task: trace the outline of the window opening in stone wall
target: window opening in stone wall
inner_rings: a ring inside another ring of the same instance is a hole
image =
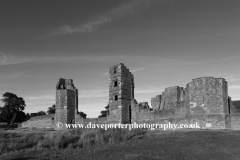
[[[113,71],[114,74],[118,73],[117,72],[116,68],[114,68]]]
[[[114,87],[117,87],[118,83],[118,81],[114,81]]]
[[[115,95],[114,99],[116,100],[114,101],[118,101],[118,95]]]

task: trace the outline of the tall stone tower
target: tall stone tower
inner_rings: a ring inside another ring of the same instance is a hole
[[[134,99],[134,78],[131,72],[122,63],[120,63],[113,66],[109,67],[109,111],[110,109],[109,117],[109,121],[113,123],[123,123],[123,124],[127,123],[131,123],[131,100]]]
[[[66,79],[60,78],[56,86],[56,105],[55,122],[61,122],[64,124],[68,123],[69,124],[74,124],[76,121],[77,114],[78,108],[78,90],[74,87],[73,82],[71,79]]]

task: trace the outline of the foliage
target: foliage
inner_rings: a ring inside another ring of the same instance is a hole
[[[31,116],[28,112],[25,117],[25,121],[29,120],[31,117]]]
[[[78,113],[82,118],[86,119],[87,115],[86,113],[79,111],[81,112],[77,111],[77,115]]]
[[[25,112],[21,111],[17,114],[15,121],[16,123],[20,123],[26,120],[26,116]]]
[[[109,104],[103,108],[105,108],[105,110],[101,111],[99,117],[98,115],[99,118],[103,117],[107,117],[108,114],[109,116]]]
[[[25,113],[22,111],[24,110],[26,105],[24,99],[22,97],[18,97],[16,94],[8,92],[7,91],[4,95],[3,93],[3,98],[1,100],[4,104],[0,111],[1,111],[0,115],[2,119],[6,122],[12,126],[15,121],[16,120],[23,121],[25,117]]]
[[[55,106],[57,105],[53,104],[51,108],[50,106],[47,111],[48,114],[54,114],[55,112]]]
[[[31,113],[31,117],[39,116],[44,115],[46,115],[46,112],[44,111],[39,111],[36,113]]]

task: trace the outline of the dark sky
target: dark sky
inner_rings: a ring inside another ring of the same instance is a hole
[[[224,77],[229,83],[229,95],[234,99],[240,99],[239,95],[240,89],[239,63],[240,57],[240,0],[234,0],[0,0],[0,7],[0,94],[10,91],[24,98],[27,104],[26,112],[36,112],[40,110],[45,110],[55,102],[55,86],[59,78],[72,78],[79,91],[79,110],[86,112],[91,117],[96,117],[107,103],[108,99],[108,82],[107,71],[109,66],[121,62],[131,69],[135,77],[136,97],[138,101],[150,101],[151,97],[161,93],[165,87],[178,85],[183,87],[194,78],[205,76]]]

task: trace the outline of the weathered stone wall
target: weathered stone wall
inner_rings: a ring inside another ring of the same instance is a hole
[[[74,124],[76,120],[77,111],[76,102],[76,98],[77,100],[75,90],[68,90],[67,93],[67,123],[72,124],[72,123]]]
[[[46,114],[48,115],[44,115],[32,117],[28,120],[30,121],[39,120],[48,119],[52,119],[53,118],[54,120],[55,114]]]
[[[67,122],[67,90],[57,90],[56,93],[56,104],[55,108],[56,106],[55,112],[56,110],[55,118],[56,122],[60,122],[65,123]]]
[[[156,95],[156,97],[153,97],[151,100],[151,105],[154,111],[155,110],[159,110],[160,109],[161,101],[161,95]]]
[[[231,124],[229,110],[230,112],[230,107],[228,94],[227,83],[223,78],[204,77],[200,78],[194,79],[191,83],[187,84],[187,86],[185,90],[185,95],[186,93],[185,99],[186,107],[189,111],[191,122],[197,122],[204,126],[205,126],[207,122],[212,124],[212,128],[230,128]]]
[[[74,87],[73,82],[71,79],[66,79],[60,78],[58,84],[57,82],[56,91],[56,107],[55,122],[61,122],[65,124],[67,123],[69,124],[74,123],[76,122],[76,118],[78,107],[78,100],[77,102],[78,97],[77,93],[78,93],[76,88]]]
[[[240,113],[240,101],[232,101],[231,113]]]
[[[232,113],[230,117],[231,117],[230,121],[231,119],[231,129],[236,130],[240,130],[240,113],[233,113],[233,115]]]
[[[187,85],[185,90],[180,87],[172,87],[166,88],[161,97],[160,110],[151,111],[150,108],[142,108],[139,104],[135,104],[132,108],[132,122],[143,123],[158,123],[165,122],[183,123],[181,122],[189,123],[193,123],[198,122],[201,127],[206,127],[206,123],[211,123],[211,128],[228,129],[232,126],[237,126],[238,120],[237,122],[238,116],[234,114],[231,118],[230,111],[231,101],[228,96],[228,92],[227,83],[223,78],[203,77],[201,78],[193,79],[193,81]],[[230,122],[234,120],[234,124]]]
[[[77,115],[78,105],[78,91],[74,86],[72,80],[68,79],[60,79],[56,87],[56,106],[55,123],[59,121],[63,123],[90,124],[89,123],[95,124],[118,123],[144,123],[159,124],[171,122],[177,124],[186,124],[198,122],[201,127],[206,127],[206,124],[211,124],[210,128],[223,129],[233,129],[240,130],[240,101],[231,101],[231,97],[228,96],[228,86],[226,81],[222,78],[205,77],[194,79],[189,83],[187,84],[185,89],[177,86],[166,88],[162,94],[151,99],[152,109],[148,106],[147,102],[142,102],[138,103],[134,98],[134,78],[131,72],[121,63],[113,66],[109,67],[109,114],[107,117],[99,118],[90,118],[84,119]],[[34,117],[28,121],[23,123],[22,127],[49,127],[54,125],[54,120],[52,120],[53,115],[46,115],[48,116]]]
[[[231,107],[230,111],[231,119],[230,118],[231,122],[231,129],[236,130],[240,130],[240,101],[231,101]]]
[[[181,94],[185,93],[183,92],[183,88],[181,88],[177,86],[174,87],[170,87],[166,88],[164,92],[162,94],[161,99],[160,110],[174,108],[179,107],[182,95]]]
[[[131,119],[130,117],[131,113],[130,114],[131,105],[131,101],[134,97],[134,83],[133,76],[129,70],[121,63],[116,65],[109,67],[109,111],[110,109],[109,117],[109,121],[113,122],[130,123]]]
[[[182,118],[186,116],[186,108],[182,105],[176,108],[171,108],[163,110],[153,110],[153,112],[150,108],[142,107],[144,106],[139,106],[139,104],[138,104],[133,107],[132,106],[132,111],[134,115],[132,118],[132,122],[141,123],[155,123],[163,121],[161,120],[171,119]]]
[[[189,109],[190,107],[190,113],[193,114],[217,114],[228,113],[229,108],[228,103],[227,83],[224,79],[220,78],[206,77],[194,79],[191,83],[187,84],[186,91],[186,104]]]
[[[108,121],[108,117],[94,118],[88,118],[84,119],[78,115],[77,118],[76,124],[82,124],[86,125],[91,123],[92,124],[105,124],[110,123]]]
[[[54,120],[55,114],[48,114],[50,115],[46,115],[33,117],[27,121],[22,123],[21,127],[27,127],[31,128],[34,127],[38,128],[51,127],[55,127],[55,122]],[[92,124],[105,124],[109,123],[109,119],[108,117],[94,118],[87,118],[85,119],[83,118],[79,115],[77,115],[75,124],[82,124],[86,125],[91,123]]]
[[[50,115],[45,115],[33,117],[31,118],[27,121],[22,123],[22,127],[31,127],[29,128],[36,127],[38,128],[43,127],[53,127],[54,125],[54,116],[56,115],[52,114],[48,114]]]
[[[109,123],[121,123],[122,121],[122,108],[120,105],[118,108],[110,110],[109,112],[108,119]]]

